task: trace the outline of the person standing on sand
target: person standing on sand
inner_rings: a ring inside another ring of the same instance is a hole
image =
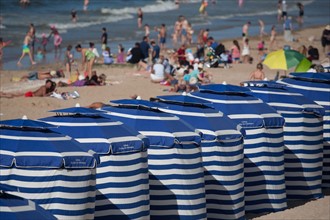
[[[84,75],[86,76],[91,75],[92,69],[95,59],[95,55],[92,51],[87,48],[82,48],[80,44],[77,44],[75,48],[77,52],[79,52],[81,53],[82,61],[82,71],[84,71]]]
[[[142,27],[143,17],[143,13],[141,8],[139,8],[137,14],[137,20],[138,28],[141,28]]]
[[[25,56],[27,54],[29,55],[30,61],[32,65],[36,64],[36,63],[33,59],[31,51],[29,47],[29,43],[30,44],[32,40],[31,36],[31,32],[29,31],[28,31],[24,39],[23,46],[22,54],[17,63],[17,65],[21,65],[21,61]]]
[[[71,18],[72,22],[76,23],[77,21],[77,11],[73,9],[71,11]]]
[[[260,80],[264,80],[265,78],[265,73],[263,71],[263,65],[260,63],[258,63],[256,67],[256,70],[252,72],[251,72],[250,76],[250,80],[256,80],[256,81]]]
[[[299,3],[298,1],[297,6],[299,10],[299,14],[297,20],[297,21],[299,24],[303,24],[304,20],[303,22],[304,10],[304,6],[300,1]]]
[[[244,24],[242,28],[242,31],[243,43],[248,36],[248,33],[249,27],[251,24],[251,23],[249,20],[248,22]]]
[[[327,55],[329,52],[330,54],[330,25],[327,25],[323,31],[322,33],[321,42],[323,50],[323,52]]]
[[[163,23],[159,29],[158,28],[159,36],[159,41],[160,47],[162,50],[165,49],[166,39],[167,32],[166,27],[165,23],[164,25]]]
[[[270,40],[269,49],[272,50],[277,49],[277,44],[276,37],[277,33],[276,31],[276,27],[274,24],[271,29],[271,33]]]
[[[239,44],[237,40],[234,40],[233,42],[233,46],[231,48],[231,52],[233,63],[236,64],[240,62],[240,55],[241,53]]]
[[[103,27],[102,30],[101,43],[103,52],[107,47],[107,39],[108,37],[107,32],[105,27]]]
[[[282,19],[282,0],[279,0],[277,6],[277,19],[279,23]]]
[[[33,23],[31,23],[30,26],[29,31],[31,34],[31,42],[30,46],[31,44],[30,50],[31,48],[31,54],[34,59],[34,49],[36,38],[36,29]]]
[[[269,35],[263,30],[265,29],[265,25],[263,21],[264,20],[259,19],[258,22],[259,22],[260,32],[260,40],[263,40],[263,36]]]

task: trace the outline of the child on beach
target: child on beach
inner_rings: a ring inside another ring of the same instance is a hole
[[[60,49],[62,41],[62,37],[60,36],[58,31],[57,30],[54,34],[54,43],[55,53],[57,53],[57,50]]]
[[[118,63],[120,63],[121,64],[126,62],[125,57],[125,51],[124,47],[120,44],[118,46],[117,62]]]
[[[31,51],[29,46],[32,41],[32,34],[29,30],[26,35],[23,42],[23,48],[21,58],[20,56],[18,63],[17,61],[17,65],[21,65],[21,61],[25,56],[27,53],[30,59],[30,61],[32,65],[36,64],[36,62],[34,62]]]
[[[42,36],[41,43],[43,47],[43,50],[46,51],[46,47],[48,43],[49,40],[48,37],[47,38],[45,33],[42,33]]]
[[[42,47],[38,47],[36,56],[36,60],[41,61],[44,57],[44,53],[42,49],[40,48]]]
[[[250,76],[250,80],[264,80],[265,78],[265,73],[263,71],[263,65],[260,63],[258,63],[256,67],[256,70],[252,72],[251,72]]]
[[[66,71],[71,74],[71,65],[73,62],[73,54],[71,52],[72,46],[70,45],[69,44],[65,53],[65,61]]]

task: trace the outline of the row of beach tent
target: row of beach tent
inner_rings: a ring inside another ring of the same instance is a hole
[[[147,100],[112,100],[110,104],[97,110],[77,106],[72,108],[53,110],[54,116],[33,120],[26,118],[0,121],[0,219],[22,219],[30,213],[42,213],[40,219],[157,219],[246,219],[247,214],[275,212],[287,209],[287,200],[314,199],[323,198],[322,188],[330,188],[330,73],[292,73],[289,77],[276,81],[248,81],[239,86],[224,84],[202,85],[198,91],[181,95],[158,96]]]

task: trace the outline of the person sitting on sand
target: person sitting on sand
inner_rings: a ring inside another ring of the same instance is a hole
[[[19,81],[36,80],[43,80],[48,79],[65,77],[63,70],[56,70],[58,71],[53,70],[52,71],[42,72],[36,72],[38,71],[31,72],[26,75],[22,76]]]
[[[41,86],[41,87],[34,91],[29,91],[25,93],[10,93],[0,92],[0,97],[11,98],[24,96],[27,97],[45,97],[49,96],[54,92],[56,87],[56,83],[51,80],[48,79],[45,83],[45,85]]]
[[[263,70],[263,65],[260,63],[258,63],[256,67],[257,69],[255,71],[251,72],[250,76],[250,80],[264,80],[265,76],[265,73],[261,70]]]

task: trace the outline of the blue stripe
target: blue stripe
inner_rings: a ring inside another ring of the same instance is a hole
[[[239,165],[242,164],[244,160],[242,159],[244,158],[234,161],[207,161],[203,162],[203,166],[207,168],[209,166],[219,166],[219,162],[221,165],[221,166],[225,167],[229,166],[228,167]]]
[[[56,203],[65,204],[71,204],[75,205],[82,204],[82,205],[88,203],[94,203],[95,201],[95,197],[86,197],[82,199],[69,199],[57,198],[39,199],[33,199],[36,203],[40,205],[43,204],[52,204]]]
[[[221,181],[222,185],[228,186],[233,185],[237,185],[243,182],[244,182],[244,178],[239,178],[241,179],[233,180],[229,180],[227,181],[223,180]],[[218,185],[219,183],[219,181],[215,180],[206,180],[205,183],[207,185],[212,185],[210,184]]]
[[[202,167],[202,163],[201,161],[194,164],[192,163],[186,164],[168,164],[170,163],[164,164],[149,164],[149,171],[158,170],[167,170],[173,168],[185,170],[189,170],[193,169],[200,168]],[[168,159],[170,159],[169,157]],[[188,160],[187,162],[189,162]]]
[[[149,152],[148,157],[150,158],[148,159],[156,160],[154,159],[160,160],[177,159],[187,159],[185,160],[199,158],[201,157],[201,153],[199,152],[192,154],[177,154],[170,152],[168,154],[162,155],[153,154]]]
[[[135,207],[138,207],[145,206],[149,205],[149,200],[144,200],[133,203],[118,204],[118,203],[115,204],[111,204],[111,200],[110,199],[109,204],[97,206],[95,207],[95,211],[99,211],[108,210],[113,209],[111,210],[124,209],[131,209]],[[109,215],[108,217],[110,217]]]
[[[150,195],[151,205],[153,200],[159,200],[163,201],[168,200],[193,200],[198,199],[205,198],[205,194],[203,193],[187,195],[181,194],[176,194],[174,195],[168,188],[167,190],[169,194],[167,195]],[[157,192],[156,189],[155,192]]]
[[[148,172],[148,168],[142,168],[136,167],[139,168],[139,169],[131,171],[115,172],[109,171],[102,173],[98,173],[97,176],[98,179],[106,177],[129,177],[141,174],[147,174]],[[115,167],[111,167],[112,169],[116,169]]]
[[[101,184],[97,184],[96,187],[97,189],[112,188],[129,188],[133,186],[144,185],[149,183],[149,180],[147,179],[141,179],[139,180],[134,181],[126,182],[128,181],[122,182],[108,182]]]
[[[189,210],[194,210],[201,209],[206,207],[206,204],[204,203],[200,203],[202,204],[191,205],[193,204],[187,205],[181,205],[177,204],[171,205],[152,205],[151,203],[150,208],[152,210]]]
[[[100,195],[96,195],[96,200],[101,200],[107,198],[130,198],[139,196],[144,195],[149,195],[149,189],[143,190],[141,188],[141,190],[134,192],[128,193],[121,191],[116,192],[118,193],[109,193]]]
[[[111,160],[104,162],[103,161],[99,167],[106,167],[108,166],[121,167],[134,165],[142,163],[147,163],[148,161],[147,157],[141,157],[136,159],[130,160],[119,160],[121,161],[115,160]]]
[[[243,174],[244,170],[244,168],[243,168],[236,170],[230,170],[224,171],[226,170],[220,170],[221,169],[229,169],[226,167],[219,167],[219,170],[214,170],[211,171],[207,170],[203,173],[205,174],[205,178],[206,180],[207,176],[214,176],[225,177],[232,176],[240,174]],[[207,167],[205,168],[207,169]]]
[[[169,189],[174,190],[190,190],[201,189],[205,187],[204,182],[203,183],[193,184],[187,184],[183,185],[179,184],[174,184],[158,185],[154,185],[150,184],[150,190],[159,191],[164,191]],[[189,196],[191,195],[186,195]]]

